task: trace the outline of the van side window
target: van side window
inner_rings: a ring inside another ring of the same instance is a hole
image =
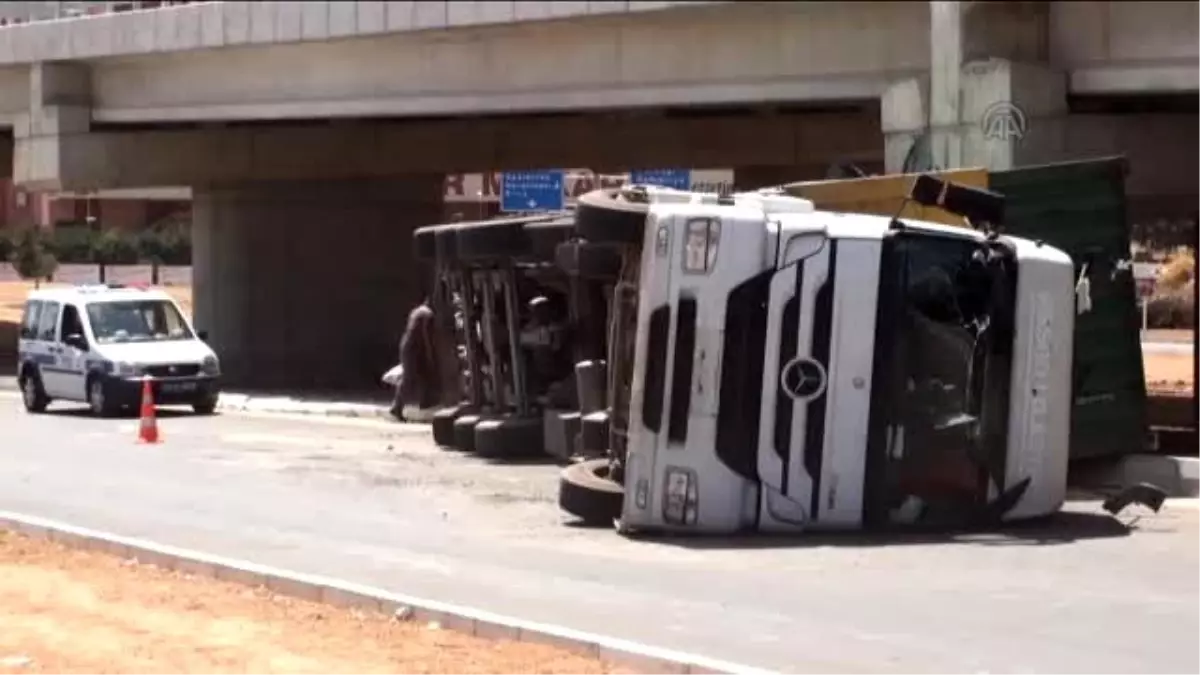
[[[64,305],[61,325],[59,337],[60,341],[64,340],[68,335],[75,334],[82,335],[84,333],[78,310],[74,305]]]
[[[37,338],[37,329],[42,305],[42,301],[32,300],[26,303],[25,310],[20,330],[20,339],[31,340]]]
[[[42,310],[39,319],[37,339],[44,341],[55,341],[57,330],[60,311],[60,305],[56,302],[44,302]]]

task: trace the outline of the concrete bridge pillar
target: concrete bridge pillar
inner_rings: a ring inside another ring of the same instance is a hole
[[[881,124],[885,137],[885,165],[889,172],[921,170],[931,168],[987,167],[995,170],[1055,160],[1065,153],[1067,75],[1048,65],[1049,11],[1047,2],[964,2],[935,0],[930,2],[930,70],[928,75],[894,83],[881,98]]]
[[[88,156],[85,148],[63,142],[64,138],[89,132],[91,122],[91,74],[87,64],[72,62],[43,62],[30,66],[29,88],[29,110],[14,117],[13,177],[16,182],[32,189],[58,190],[64,187],[64,176],[70,176],[89,163],[103,163],[103,157]]]
[[[193,210],[193,258],[194,318],[197,329],[209,331],[209,341],[221,358],[224,377],[229,386],[257,389],[300,387],[315,390],[371,386],[397,360],[397,344],[408,310],[418,302],[426,281],[412,258],[411,233],[417,227],[437,222],[441,212],[442,174],[379,180],[252,182],[194,188]]]

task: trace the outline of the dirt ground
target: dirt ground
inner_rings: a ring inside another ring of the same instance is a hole
[[[0,673],[583,673],[630,672],[607,668],[601,662],[552,647],[470,637],[431,625],[300,601],[244,586],[184,575],[98,553],[78,550],[0,530]]]
[[[0,322],[19,323],[26,294],[33,288],[33,283],[23,282],[0,282]],[[166,287],[165,289],[180,305],[182,310],[190,316],[192,309],[192,294],[191,287]],[[51,288],[67,286],[64,284],[44,284],[43,288]]]

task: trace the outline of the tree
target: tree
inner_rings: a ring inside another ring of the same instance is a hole
[[[57,261],[47,245],[46,239],[40,228],[35,226],[27,228],[18,235],[15,244],[9,258],[17,273],[24,279],[33,279],[36,287],[40,287],[41,280],[50,278],[57,266]]]

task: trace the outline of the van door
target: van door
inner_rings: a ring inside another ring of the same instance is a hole
[[[61,313],[61,306],[59,302],[44,301],[38,320],[33,346],[39,366],[44,392],[52,398],[63,398],[67,390],[65,364],[62,346],[58,341],[58,330]]]
[[[60,351],[59,364],[63,370],[59,375],[63,392],[60,396],[65,399],[82,401],[86,399],[87,350],[67,344],[66,338],[71,335],[75,335],[86,338],[79,311],[75,305],[67,304],[63,308],[57,347]]]

